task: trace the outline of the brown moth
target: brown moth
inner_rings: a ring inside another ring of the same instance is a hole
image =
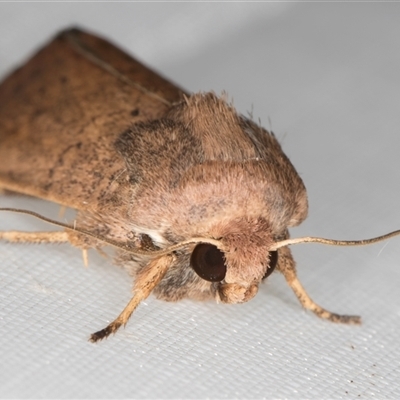
[[[295,264],[288,245],[308,241],[339,245],[367,244],[393,236],[399,231],[375,239],[348,242],[314,238],[289,239],[288,229],[301,223],[307,216],[307,195],[302,181],[273,134],[237,112],[226,100],[211,93],[189,94],[169,82],[104,40],[76,29],[62,32],[23,66],[6,78],[0,86],[0,188],[53,201],[78,210],[75,227],[47,220],[66,228],[59,232],[0,232],[0,238],[8,241],[33,243],[68,242],[85,250],[110,244],[118,248],[116,262],[126,267],[134,278],[133,297],[119,317],[104,329],[91,335],[92,342],[105,338],[126,323],[137,305],[152,292],[160,299],[175,301],[183,298],[210,299],[225,303],[241,303],[250,300],[257,292],[260,283],[274,270],[281,272],[303,306],[323,318],[336,322],[359,323],[360,317],[334,314],[320,307],[306,293],[296,276]]]

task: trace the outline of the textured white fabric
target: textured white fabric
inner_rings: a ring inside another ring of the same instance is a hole
[[[241,305],[222,305],[184,301],[173,305],[150,298],[137,310],[126,328],[99,344],[88,343],[88,335],[116,317],[129,299],[131,283],[126,273],[95,253],[90,253],[90,268],[84,268],[79,250],[66,245],[29,246],[0,243],[0,397],[5,398],[231,398],[400,398],[400,347],[400,238],[365,248],[333,248],[310,244],[293,247],[301,281],[315,301],[334,312],[362,314],[364,324],[359,327],[334,325],[304,311],[282,277],[274,274],[251,302]],[[310,235],[346,239],[367,238],[400,228],[399,185],[400,117],[400,5],[395,3],[251,3],[217,4],[203,3],[1,3],[0,8],[0,75],[6,74],[58,30],[75,24],[108,37],[188,90],[226,90],[242,113],[252,110],[266,128],[272,128],[307,186],[310,206],[309,218],[291,233],[295,236]],[[56,218],[59,207],[35,199],[0,197],[0,205],[28,208]],[[0,229],[46,230],[50,227],[29,217],[5,213],[0,215]]]

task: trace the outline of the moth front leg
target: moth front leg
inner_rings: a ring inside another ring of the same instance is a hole
[[[359,316],[341,315],[328,311],[317,304],[312,300],[303,287],[297,277],[295,263],[290,250],[288,247],[283,247],[278,250],[278,261],[277,268],[284,276],[288,284],[292,289],[302,305],[305,309],[310,310],[315,313],[318,317],[329,320],[336,323],[357,324],[361,324],[361,319]]]
[[[0,240],[4,240],[13,243],[38,244],[62,243],[71,242],[70,234],[66,231],[44,232],[34,232],[12,231],[0,231]],[[82,254],[84,266],[87,267],[88,265],[88,254],[86,248],[82,248]]]
[[[0,240],[3,240],[14,243],[33,243],[37,244],[54,243],[60,243],[69,242],[68,233],[64,231],[48,232],[34,232],[12,231],[0,231]]]
[[[125,326],[134,311],[140,303],[142,301],[148,297],[152,291],[159,283],[175,260],[175,255],[164,255],[149,262],[137,275],[134,283],[133,292],[133,296],[119,316],[105,328],[92,334],[89,340],[92,342],[96,342],[103,339],[116,332],[121,326]]]

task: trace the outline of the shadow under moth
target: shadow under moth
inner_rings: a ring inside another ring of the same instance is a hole
[[[186,93],[103,39],[72,28],[60,33],[24,65],[9,75],[0,85],[0,188],[52,201],[77,210],[76,223],[72,226],[45,218],[29,211],[4,208],[0,210],[28,213],[65,228],[56,232],[0,232],[0,239],[12,242],[41,243],[68,242],[84,250],[110,245],[116,248],[116,263],[125,266],[134,278],[133,296],[120,315],[105,328],[91,335],[90,340],[95,342],[108,336],[126,323],[139,303],[152,293],[158,298],[171,301],[187,298],[202,300],[211,299],[224,303],[244,303],[256,295],[260,283],[275,270],[281,272],[303,306],[322,318],[341,323],[361,323],[358,316],[339,315],[323,309],[310,298],[296,276],[295,264],[288,245],[305,242],[315,242],[337,245],[356,245],[373,243],[397,235],[398,231],[376,238],[358,241],[341,241],[309,237],[290,240],[288,229],[299,224],[306,218],[308,207],[306,191],[302,181],[273,134],[237,112],[224,98],[211,93]]]

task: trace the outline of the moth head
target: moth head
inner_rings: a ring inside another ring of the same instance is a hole
[[[221,302],[228,303],[239,303],[248,301],[258,292],[258,281],[252,281],[248,284],[238,283],[234,282],[230,283],[226,282],[226,276],[229,268],[226,260],[225,253],[216,246],[208,243],[199,243],[193,250],[190,259],[190,263],[191,267],[201,279],[214,283],[216,291],[216,295]],[[269,252],[267,269],[262,279],[266,279],[274,270],[276,266],[278,258],[277,251]]]
[[[259,283],[269,275],[276,266],[277,258],[277,253],[268,251],[273,241],[268,221],[262,218],[238,218],[230,221],[217,223],[211,228],[212,236],[218,239],[216,243],[201,242],[193,246],[190,257],[190,266],[201,279],[211,282],[217,299],[226,303],[239,303],[249,301],[257,292]]]

